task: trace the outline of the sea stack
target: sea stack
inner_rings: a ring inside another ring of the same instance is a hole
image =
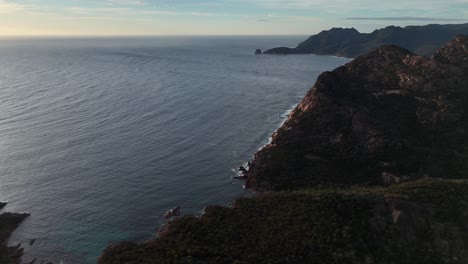
[[[256,55],[261,55],[262,54],[262,50],[261,49],[257,49],[254,53]]]

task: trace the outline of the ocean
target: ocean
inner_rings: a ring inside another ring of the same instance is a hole
[[[54,263],[94,263],[107,245],[124,240],[137,241],[153,238],[158,227],[165,223],[164,212],[179,205],[184,214],[201,214],[206,205],[225,205],[236,198],[253,195],[243,189],[243,182],[233,179],[239,166],[249,160],[256,151],[268,142],[269,137],[287,117],[287,112],[299,102],[321,72],[333,69],[349,61],[342,58],[308,55],[253,55],[254,50],[280,46],[296,46],[305,36],[269,37],[193,37],[109,38],[38,38],[0,39],[0,200],[9,203],[3,211],[31,213],[30,217],[17,229],[9,241],[10,246],[21,243],[25,249],[24,262],[45,259]],[[37,242],[28,246],[33,238]]]

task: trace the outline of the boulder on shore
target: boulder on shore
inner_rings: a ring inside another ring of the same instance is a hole
[[[181,211],[182,211],[180,207],[176,207],[166,212],[165,217],[166,220],[171,218],[174,217],[181,215]]]

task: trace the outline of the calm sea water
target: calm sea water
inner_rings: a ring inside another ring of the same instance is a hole
[[[251,55],[255,49],[286,45],[293,46],[305,38],[297,37],[191,37],[112,39],[0,39],[0,200],[10,202],[4,211],[27,212],[32,214],[11,237],[10,244],[22,243],[26,251],[23,261],[46,258],[56,263],[94,263],[102,250],[110,243],[125,240],[142,240],[152,238],[157,227],[164,223],[164,211],[177,206],[182,207],[184,213],[200,214],[206,205],[225,204],[234,199],[249,194],[242,189],[242,183],[232,179],[238,166],[248,160],[285,118],[285,112],[300,101],[320,73],[346,63],[346,59],[308,55],[286,56]],[[37,239],[33,247],[27,244],[32,239]]]

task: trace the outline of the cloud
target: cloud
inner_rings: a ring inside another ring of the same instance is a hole
[[[468,21],[468,19],[450,18],[427,17],[348,17],[350,18],[346,18],[346,20],[356,20],[375,21]]]
[[[138,12],[141,14],[148,15],[167,15],[169,16],[178,15],[179,13],[171,11],[167,11],[153,10],[143,10]]]
[[[94,8],[76,7],[72,7],[67,10],[71,12],[71,13],[78,14],[87,14],[96,12],[103,13],[109,13],[126,14],[131,13],[132,9],[128,8],[109,7],[107,8]]]
[[[449,8],[459,5],[464,5],[468,4],[468,0],[410,0],[412,1],[404,0],[383,1],[367,0],[229,0],[232,1],[247,3],[267,8],[282,9],[329,9],[350,10],[350,11],[358,9],[365,10],[406,10],[410,9],[419,10],[433,10]]]
[[[208,17],[219,16],[223,14],[200,12],[179,12],[159,10],[150,10],[138,8],[128,7],[92,7],[94,8],[82,7],[77,6],[75,7],[68,8],[65,10],[76,15],[106,14],[115,15],[135,15],[158,16],[174,16],[178,15],[200,17]]]
[[[7,1],[0,0],[0,14],[10,14],[15,13],[26,10],[27,9],[25,5],[22,5],[20,4]]]
[[[201,12],[190,12],[190,15],[195,16],[208,17],[220,15],[218,14],[211,13]]]
[[[113,5],[135,5],[139,6],[147,4],[143,1],[131,0],[106,0],[107,3]]]

